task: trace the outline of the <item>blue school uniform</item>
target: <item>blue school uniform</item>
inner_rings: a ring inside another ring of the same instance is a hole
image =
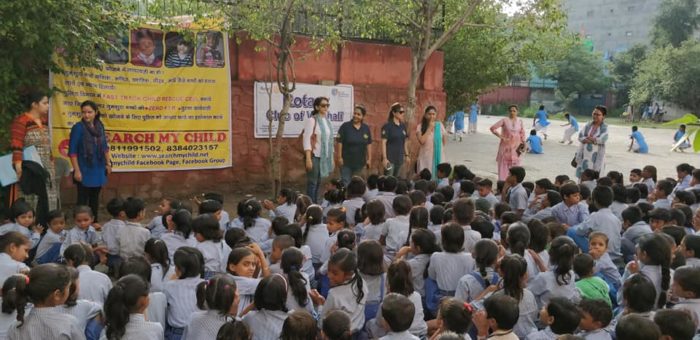
[[[538,136],[536,136],[530,135],[525,142],[529,144],[530,151],[528,152],[532,153],[537,154],[542,154],[543,152],[542,139]]]
[[[634,139],[639,146],[638,152],[641,153],[648,153],[648,146],[643,135],[642,135],[640,131],[636,131],[631,134],[631,138]]]
[[[477,121],[478,109],[478,105],[474,104],[472,104],[470,108],[470,112],[469,121],[471,123],[476,123]]]
[[[579,130],[579,125],[576,119],[572,116],[570,116],[569,121],[569,122],[576,132],[580,131]]]
[[[545,110],[538,110],[536,114],[537,123],[541,126],[543,127],[547,127],[550,123],[547,119],[547,114]]]
[[[454,113],[454,124],[455,132],[459,131],[464,130],[464,119],[465,113],[461,110]]]

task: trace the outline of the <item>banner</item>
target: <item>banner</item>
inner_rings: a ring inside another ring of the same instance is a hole
[[[139,28],[111,41],[118,47],[99,52],[105,66],[101,69],[64,67],[65,73],[51,73],[51,85],[61,90],[51,98],[50,120],[54,156],[67,157],[71,127],[81,119],[80,103],[88,99],[98,104],[102,122],[105,126],[114,171],[151,171],[223,168],[231,166],[231,92],[227,36],[219,31],[199,31],[189,38],[175,32],[164,32],[156,29]]]
[[[352,85],[346,85],[326,86],[297,83],[287,118],[285,124],[283,138],[297,138],[303,130],[305,122],[312,114],[314,98],[321,96],[329,98],[329,115],[335,134],[343,122],[351,120],[354,107],[354,94]],[[261,82],[256,82],[254,92],[255,129],[254,134],[255,138],[268,138],[270,129],[270,116],[273,120],[271,128],[273,137],[276,133],[279,115],[283,105],[283,97],[276,84]],[[268,93],[272,89],[272,106],[270,111],[270,103]]]

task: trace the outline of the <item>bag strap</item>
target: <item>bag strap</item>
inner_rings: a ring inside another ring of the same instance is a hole
[[[380,301],[383,301],[385,289],[385,273],[382,273],[380,277],[381,281],[380,288]]]
[[[472,276],[479,282],[482,287],[482,288],[486,288],[487,286],[485,281],[481,274],[475,271],[474,271],[469,274]]]

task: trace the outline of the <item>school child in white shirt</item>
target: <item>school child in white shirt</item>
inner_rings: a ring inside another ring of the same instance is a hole
[[[575,285],[575,275],[573,271],[573,258],[578,251],[578,247],[569,237],[563,236],[559,236],[552,241],[549,251],[550,259],[550,265],[549,270],[538,274],[528,285],[528,289],[535,295],[538,306],[542,307],[547,305],[552,297],[565,297],[576,303],[580,300],[580,294]]]
[[[312,260],[314,268],[318,269],[323,264],[322,257],[326,243],[329,237],[327,226],[322,223],[323,217],[323,211],[319,205],[310,205],[307,209],[303,219],[305,224],[303,236],[304,242],[310,248],[312,255]]]
[[[520,338],[525,339],[527,335],[537,330],[535,323],[538,317],[539,310],[533,293],[526,288],[527,284],[527,268],[528,264],[524,258],[516,253],[504,256],[500,261],[499,266],[499,271],[502,281],[498,288],[492,295],[507,295],[515,299],[518,304],[520,315],[517,322],[513,327],[513,332]],[[488,297],[485,290],[481,295]]]
[[[196,287],[203,281],[202,277],[204,273],[204,259],[200,251],[192,247],[182,247],[175,252],[174,259],[177,279],[165,282],[163,286],[163,292],[165,293],[168,305],[167,316],[167,325],[165,331],[165,339],[172,340],[180,340],[184,332],[184,328],[189,324],[192,314],[197,311]]]
[[[167,310],[168,304],[166,295],[162,291],[155,292],[151,291],[148,295],[149,299],[149,304],[145,312],[146,320],[159,323],[164,330],[167,326]],[[144,280],[147,281],[152,277],[152,266],[142,257],[133,257],[124,261],[119,269],[119,273],[122,277],[131,274],[136,274]]]
[[[337,236],[337,240],[333,247],[334,247],[336,251],[341,248],[349,249],[354,251],[356,246],[355,237],[356,236],[350,229],[344,229],[339,231]],[[321,294],[322,296],[327,297],[328,292],[330,288],[330,282],[327,275],[328,267],[328,260],[319,268],[317,277],[318,281],[318,285],[317,289]]]
[[[48,217],[49,221],[49,225],[44,236],[40,239],[34,259],[37,264],[49,263],[53,262],[54,263],[58,262],[60,258],[59,254],[61,245],[65,239],[65,217],[62,211],[58,210],[49,211]]]
[[[110,220],[102,225],[102,239],[107,249],[107,263],[111,273],[115,273],[121,263],[121,258],[119,255],[119,244],[117,240],[118,231],[125,225],[126,218],[126,214],[124,210],[124,200],[120,198],[113,198],[107,203],[106,208],[108,212],[112,217]]]
[[[175,272],[175,269],[168,255],[168,250],[163,240],[151,238],[146,242],[145,249],[145,258],[150,264],[153,273],[149,279],[150,283],[150,292],[158,292],[162,291],[163,283],[172,279]]]
[[[517,322],[519,315],[518,307],[515,299],[507,295],[492,295],[484,301],[484,310],[474,313],[474,321],[479,339],[487,337],[492,340],[516,340],[520,338],[513,332],[513,328]],[[492,332],[488,335],[489,328]]]
[[[160,239],[163,234],[167,232],[167,228],[164,224],[163,220],[163,216],[164,216],[172,211],[179,209],[181,207],[181,203],[179,201],[172,198],[166,198],[168,197],[162,199],[160,203],[156,212],[157,215],[151,219],[151,220],[145,227],[150,230],[151,236],[156,239]]]
[[[369,320],[375,318],[385,294],[386,278],[384,263],[384,256],[382,246],[376,241],[367,240],[360,243],[357,248],[358,270],[363,280],[363,284],[367,290],[365,308],[365,320]]]
[[[121,278],[116,282],[109,295],[104,308],[105,312],[106,326],[105,335],[102,339],[133,339],[137,338],[147,340],[160,340],[164,339],[164,331],[160,323],[147,321],[144,314],[149,304],[149,283],[137,275],[131,274]]]
[[[303,233],[301,227],[295,223],[291,223],[286,226],[278,231],[279,235],[287,235],[292,237],[294,241],[293,246],[300,250],[304,256],[304,260],[301,267],[301,271],[308,276],[312,283],[315,275],[315,270],[313,265],[312,258],[311,250],[308,246],[303,244]]]
[[[379,337],[388,333],[382,323],[383,317],[384,304],[391,295],[399,294],[407,298],[413,304],[414,313],[409,316],[413,321],[408,325],[410,326],[407,330],[411,335],[419,338],[426,337],[428,327],[424,319],[423,306],[420,294],[414,290],[411,278],[411,269],[407,262],[402,260],[395,260],[389,267],[387,273],[388,291],[390,292],[384,300],[375,320],[368,320],[367,327],[373,337]],[[408,314],[403,317],[409,318]]]
[[[378,185],[379,190],[378,194],[375,199],[376,199],[383,203],[385,207],[385,218],[395,217],[395,213],[393,207],[393,201],[397,194],[395,193],[398,182],[396,178],[392,176],[387,176],[385,177],[380,177]]]
[[[482,239],[475,244],[472,256],[476,262],[477,271],[470,272],[459,279],[455,293],[455,298],[459,299],[466,302],[471,302],[477,298],[483,290],[492,285],[497,285],[500,279],[499,275],[494,271],[498,255],[498,246],[492,239]]]
[[[607,235],[601,232],[592,232],[589,236],[589,253],[595,261],[594,273],[606,281],[610,287],[611,290],[617,291],[621,285],[621,276],[617,267],[611,259],[607,251],[608,239]]]
[[[3,253],[0,253],[0,282],[3,282],[12,275],[22,273],[26,274],[29,270],[29,267],[23,262],[27,260],[28,254],[28,250],[30,246],[30,241],[25,236],[18,232],[12,231],[0,236],[0,249]]]
[[[365,203],[363,196],[366,190],[366,185],[363,179],[358,176],[352,177],[350,182],[347,186],[346,195],[346,200],[342,202],[342,207],[345,208],[347,221],[348,225],[353,226],[363,221],[359,220],[356,220],[357,213]]]
[[[540,269],[546,269],[546,265],[539,266],[532,254],[528,251],[528,247],[531,237],[529,229],[524,223],[520,222],[510,223],[506,233],[505,243],[508,251],[512,254],[517,254],[523,257],[527,261],[528,267],[527,266],[528,274],[528,282],[531,282],[542,270]]]
[[[391,293],[386,298],[382,304],[381,308],[382,314],[382,324],[389,330],[388,334],[378,339],[384,340],[401,339],[414,340],[418,340],[419,338],[408,331],[414,319],[415,307],[411,300],[401,294]]]
[[[14,325],[17,319],[17,309],[15,305],[11,303],[5,303],[0,314],[0,339],[7,339],[7,334],[11,326]],[[6,279],[2,287],[2,295],[5,296],[9,295],[11,291],[16,290],[20,284],[23,288],[26,284],[27,276],[23,274],[14,274]],[[11,298],[7,302],[13,301]]]
[[[248,340],[252,339],[252,330],[249,329],[248,326],[241,321],[235,319],[224,324],[218,331],[217,335],[217,339],[243,339]]]
[[[106,253],[108,248],[104,245],[98,245],[102,242],[101,238],[92,225],[93,221],[93,217],[92,208],[85,206],[76,206],[73,215],[75,226],[68,231],[60,251],[62,256],[67,247],[71,245],[83,243],[92,246],[92,251],[98,253]]]
[[[356,336],[362,335],[365,323],[365,314],[364,312],[367,294],[367,288],[358,270],[358,262],[357,255],[351,251],[346,249],[340,249],[331,256],[329,262],[328,275],[332,287],[329,292],[328,299],[324,299],[316,290],[311,290],[310,295],[315,305],[322,306],[321,311],[322,318],[324,318],[332,311],[338,309],[350,315],[351,323],[350,331]]]
[[[140,256],[144,256],[144,249],[146,241],[151,238],[151,233],[139,222],[145,217],[145,203],[142,199],[130,197],[124,202],[124,209],[127,219],[124,226],[117,232],[117,241],[119,245],[119,255],[124,259]]]
[[[424,229],[417,229],[412,232],[410,246],[403,247],[397,254],[396,260],[405,260],[409,254],[413,255],[406,261],[411,269],[412,279],[412,284],[416,292],[418,292],[424,302],[425,298],[425,284],[424,282],[431,255],[435,252],[439,250],[434,234],[428,230]]]
[[[283,324],[280,340],[312,339],[316,340],[319,332],[316,319],[308,312],[304,310],[296,310],[289,313]]]
[[[224,231],[232,227],[229,213],[224,209],[224,197],[222,194],[215,192],[208,192],[203,195],[203,200],[208,200],[217,202],[219,207],[218,209],[202,212],[204,211],[199,211],[200,214],[205,213],[210,213],[215,214],[220,224],[220,228]]]
[[[289,286],[287,295],[286,306],[289,311],[300,310],[305,310],[311,313],[315,313],[312,302],[309,296],[310,286],[310,281],[307,275],[300,271],[304,256],[300,250],[296,248],[289,248],[284,250],[281,256],[280,265],[282,273],[285,277]]]
[[[189,246],[194,247],[197,242],[192,233],[192,215],[188,210],[180,209],[165,215],[165,220],[168,230],[165,234],[161,235],[161,239],[165,244],[168,250],[168,254],[171,262],[172,262],[175,251],[181,247]]]
[[[363,234],[361,240],[374,240],[379,241],[382,236],[382,230],[384,229],[385,217],[385,208],[383,203],[379,200],[373,199],[366,204],[366,211],[367,217],[363,227]]]
[[[674,270],[673,279],[672,292],[675,297],[679,298],[679,301],[673,307],[673,309],[686,310],[692,315],[693,320],[700,320],[700,291],[697,284],[700,279],[700,268],[697,268],[684,266]],[[700,325],[696,325],[696,332],[700,329]]]
[[[428,211],[425,207],[419,206],[415,206],[411,208],[409,215],[409,232],[407,233],[407,237],[404,243],[398,250],[399,250],[405,246],[410,244],[411,235],[415,230],[422,229],[427,230],[430,222],[430,216]],[[391,263],[387,263],[388,266]]]
[[[85,244],[75,244],[68,247],[64,253],[64,257],[67,265],[77,269],[81,280],[84,283],[79,291],[78,299],[84,299],[103,304],[107,296],[109,291],[112,287],[112,283],[109,277],[102,273],[92,270],[91,265],[93,258],[93,254],[89,245]]]
[[[440,302],[440,304],[435,321],[435,325],[437,329],[431,339],[435,338],[437,339],[441,334],[450,333],[454,333],[464,339],[471,339],[468,333],[469,330],[472,326],[472,317],[475,309],[469,304],[454,298],[446,298]]]
[[[547,326],[545,329],[529,334],[526,339],[533,340],[548,340],[555,339],[559,336],[565,334],[571,334],[575,332],[581,321],[581,315],[575,303],[564,297],[552,297],[550,301],[543,307],[540,313],[540,321]]]
[[[99,338],[104,323],[94,318],[101,316],[103,307],[102,304],[96,302],[78,298],[80,286],[79,277],[79,273],[74,267],[69,267],[71,282],[68,295],[69,296],[64,305],[55,307],[61,312],[72,315],[77,319],[79,328],[83,330],[88,334],[94,335],[93,338]],[[93,325],[90,329],[85,329],[89,324]],[[87,285],[90,282],[83,282]]]
[[[692,315],[688,312],[684,310],[665,309],[655,313],[653,320],[660,330],[661,338],[668,339],[691,339],[695,334],[695,322]],[[651,334],[649,333],[641,333],[644,334]]]
[[[343,229],[347,228],[346,219],[346,215],[343,209],[339,208],[333,208],[328,211],[326,218],[326,227],[330,236],[326,240],[322,251],[320,260],[323,263],[327,262],[331,255],[332,249],[336,244],[337,240],[338,232]]]
[[[680,246],[681,252],[684,257],[686,262],[686,266],[695,267],[700,268],[700,258],[697,257],[700,256],[700,235],[686,235],[683,239]]]
[[[195,246],[203,255],[205,264],[204,271],[204,278],[208,279],[217,273],[225,272],[227,261],[226,254],[228,253],[227,246],[222,240],[223,236],[216,219],[212,214],[200,215],[193,219],[192,225],[195,236],[198,242]]]
[[[330,209],[337,208],[342,208],[342,203],[345,197],[345,192],[342,183],[339,183],[337,188],[334,188],[326,191],[323,195],[323,201],[321,205],[323,209],[323,213],[324,217],[325,217]]]
[[[332,310],[322,320],[321,338],[324,340],[349,340],[352,338],[351,327],[351,321],[349,315],[345,312],[341,310]]]
[[[0,236],[11,231],[15,231],[20,233],[26,237],[30,241],[29,245],[29,249],[34,249],[38,244],[41,237],[39,227],[35,225],[35,213],[31,205],[21,198],[12,203],[10,208],[11,218],[9,223],[0,226]]]
[[[286,306],[287,294],[287,283],[284,277],[278,274],[274,274],[262,279],[255,291],[254,300],[255,309],[243,316],[242,320],[249,328],[253,330],[253,336],[252,340],[260,340],[275,339],[281,336],[283,324],[288,315]]]
[[[471,252],[476,242],[481,239],[481,234],[471,228],[471,222],[473,221],[475,214],[475,206],[473,200],[465,198],[460,198],[453,204],[453,221],[459,224],[464,230],[464,239],[463,250],[466,252]]]
[[[474,270],[475,264],[471,255],[462,251],[464,240],[464,230],[458,223],[450,222],[443,227],[441,233],[443,252],[436,252],[431,255],[428,271],[429,279],[433,280],[437,289],[433,292],[429,292],[426,285],[426,303],[429,309],[436,308],[430,312],[434,313],[438,310],[436,302],[441,300],[444,297],[453,297],[455,293],[459,279]]]
[[[281,216],[287,218],[288,221],[294,221],[296,216],[297,209],[296,202],[298,195],[294,190],[287,188],[280,189],[280,191],[276,199],[276,204],[269,200],[263,200],[262,204],[265,209],[269,210],[269,214],[270,220]]]
[[[584,299],[578,305],[581,315],[579,327],[580,333],[577,334],[585,339],[606,340],[613,340],[607,328],[612,320],[612,308],[604,300]]]
[[[216,339],[219,329],[228,321],[234,319],[238,309],[237,288],[233,279],[226,275],[222,274],[218,274],[209,280],[199,283],[197,287],[197,305],[200,310],[196,312],[192,315],[191,320],[185,328],[182,338],[183,340],[212,339]]]
[[[409,221],[409,214],[412,207],[412,203],[409,197],[405,195],[397,195],[394,199],[392,207],[395,213],[395,217],[387,219],[383,226],[381,234],[380,243],[385,246],[387,262],[391,262],[399,249],[405,245],[409,235],[410,226]]]
[[[640,274],[646,276],[654,285],[656,292],[656,308],[664,308],[667,298],[667,292],[671,283],[671,271],[670,267],[671,259],[671,246],[661,233],[653,233],[642,236],[639,240],[637,247],[637,259],[627,264],[622,278],[623,283],[631,277]]]
[[[71,315],[63,313],[52,307],[63,305],[68,297],[68,293],[71,282],[69,270],[66,266],[51,263],[36,266],[29,273],[25,282],[19,281],[17,285],[25,285],[21,288],[15,290],[15,294],[3,294],[3,302],[17,307],[17,321],[8,329],[8,340],[32,340],[39,339],[38,333],[44,339],[85,339],[85,330],[79,328],[77,319]],[[28,300],[33,302],[33,308],[25,315]]]
[[[264,255],[257,244],[253,243],[246,247],[236,248],[232,250],[228,258],[227,265],[227,271],[232,277],[236,283],[240,298],[239,306],[237,315],[241,316],[253,301],[255,291],[261,279],[270,275],[270,269],[265,259]]]

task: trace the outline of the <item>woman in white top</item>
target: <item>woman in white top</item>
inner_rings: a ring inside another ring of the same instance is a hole
[[[159,340],[164,339],[164,331],[161,325],[155,322],[146,321],[144,313],[149,303],[149,283],[137,275],[131,274],[123,277],[117,281],[112,289],[111,289],[104,307],[106,323],[105,333],[100,339],[130,339]]]
[[[334,166],[334,131],[330,119],[328,118],[329,106],[329,100],[325,97],[320,96],[315,98],[313,105],[312,118],[306,120],[303,132],[303,147],[305,155],[305,167],[307,174],[307,195],[311,198],[313,202],[318,202],[318,192],[321,179],[326,177],[333,172]]]

